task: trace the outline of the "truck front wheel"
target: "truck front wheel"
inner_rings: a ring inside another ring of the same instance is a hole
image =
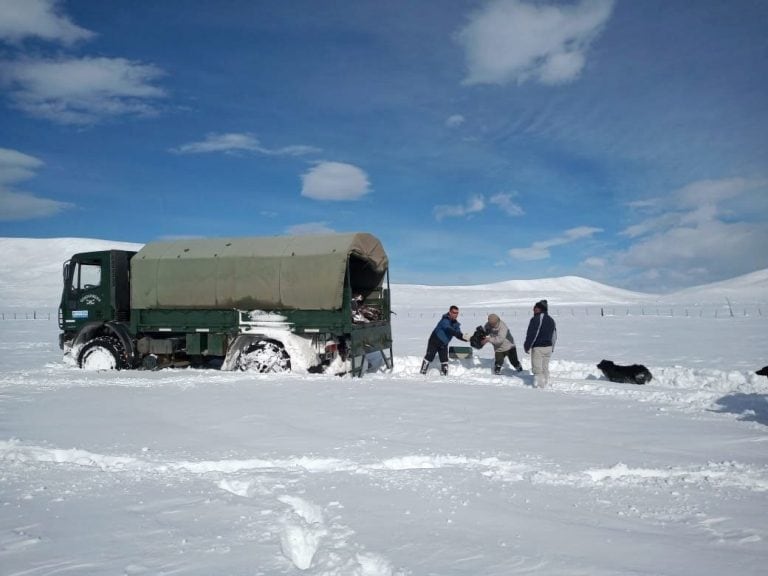
[[[291,369],[290,358],[284,347],[280,344],[276,342],[267,340],[260,340],[246,346],[242,351],[238,359],[237,366],[240,371],[253,371],[261,373],[276,373],[289,372]]]
[[[77,361],[80,368],[88,370],[120,370],[128,367],[125,352],[118,339],[111,336],[98,336],[85,344],[81,349],[78,355]]]

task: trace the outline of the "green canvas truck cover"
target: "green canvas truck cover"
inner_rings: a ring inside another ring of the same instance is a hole
[[[193,239],[148,243],[131,259],[131,307],[135,309],[171,309],[175,308],[210,309],[274,310],[278,309],[333,310],[342,308],[345,276],[348,262],[353,290],[364,295],[381,285],[388,266],[388,259],[379,240],[367,232],[343,234],[302,236]]]

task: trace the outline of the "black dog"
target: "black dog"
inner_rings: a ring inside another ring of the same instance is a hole
[[[758,375],[768,376],[768,366],[765,366],[759,370],[758,369],[755,373]]]
[[[636,364],[626,366],[616,365],[613,361],[602,360],[597,366],[608,380],[619,383],[626,383],[642,385],[652,380],[652,374],[645,366]]]
[[[483,346],[482,341],[487,335],[487,334],[483,326],[477,326],[476,330],[469,340],[471,346],[476,349],[481,349]]]

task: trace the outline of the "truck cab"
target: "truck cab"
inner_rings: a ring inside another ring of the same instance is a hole
[[[130,318],[129,262],[136,252],[116,250],[76,253],[71,259],[64,263],[63,272],[63,290],[59,309],[60,345],[61,349],[68,349],[76,335],[89,325],[98,325],[111,322],[128,322]]]

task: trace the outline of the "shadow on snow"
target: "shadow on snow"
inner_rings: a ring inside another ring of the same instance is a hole
[[[719,398],[716,403],[720,407],[713,412],[724,413],[730,413],[740,415],[739,420],[756,422],[764,425],[768,425],[768,395],[764,394],[748,393],[735,393]]]

